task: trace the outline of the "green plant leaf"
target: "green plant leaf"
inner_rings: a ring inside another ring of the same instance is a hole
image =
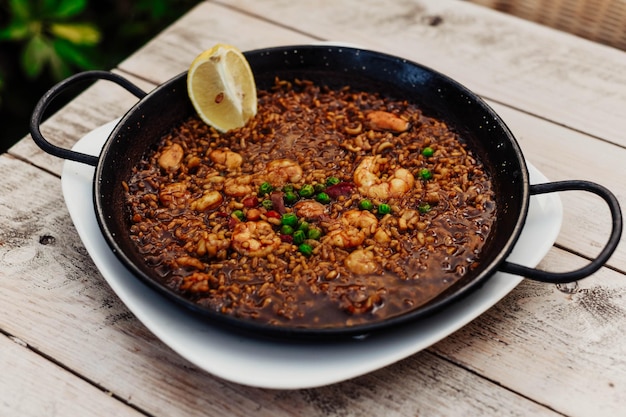
[[[10,0],[10,14],[16,19],[23,21],[27,21],[31,16],[32,12],[31,7],[33,2],[26,1],[22,0]]]
[[[79,45],[95,45],[101,40],[101,33],[95,25],[88,23],[54,23],[50,25],[50,33],[57,37]]]
[[[45,65],[52,57],[55,53],[53,48],[49,41],[40,36],[35,36],[27,42],[22,54],[22,67],[26,75],[31,78],[37,78],[41,73]]]
[[[72,71],[69,65],[58,55],[54,54],[51,58],[49,62],[53,78],[58,81],[62,80],[72,75]]]
[[[0,29],[0,41],[5,40],[17,41],[26,39],[29,35],[29,26],[24,22],[15,20],[10,22],[8,26],[4,28]]]
[[[67,65],[72,64],[83,70],[94,69],[98,67],[91,57],[87,50],[69,42],[61,39],[53,41],[54,48],[58,56],[62,58]]]
[[[84,11],[87,5],[87,0],[43,0],[43,10],[46,15],[52,18],[63,19],[75,16]]]

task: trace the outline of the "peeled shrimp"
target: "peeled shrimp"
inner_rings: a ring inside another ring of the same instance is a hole
[[[202,211],[211,210],[216,208],[222,204],[223,197],[219,191],[214,190],[206,192],[199,198],[190,203],[190,208],[193,210]]]
[[[231,245],[236,251],[242,255],[256,257],[264,257],[268,255],[279,247],[281,243],[281,239],[274,231],[271,225],[264,221],[258,221],[254,222],[250,221],[246,222],[237,223],[233,231],[231,241]]]
[[[297,203],[294,207],[295,212],[297,215],[299,217],[311,220],[321,218],[326,212],[326,206],[316,201],[309,200],[305,200]]]
[[[217,149],[211,151],[208,156],[215,164],[219,164],[224,166],[229,171],[233,171],[241,167],[243,160],[241,155],[228,149]]]
[[[182,207],[186,205],[188,200],[191,195],[187,190],[187,186],[183,183],[173,183],[164,186],[159,192],[159,199],[162,204],[167,207]]]
[[[365,240],[365,238],[375,233],[378,226],[378,220],[375,215],[370,212],[361,210],[350,210],[343,214],[339,222],[340,226],[329,231],[324,238],[325,242],[333,246],[344,248],[352,248],[361,245]]]
[[[358,274],[367,274],[374,273],[378,269],[378,265],[375,260],[374,254],[372,251],[361,249],[357,249],[349,254],[344,261],[344,265],[353,273]]]
[[[265,170],[266,172],[266,181],[275,187],[279,187],[289,182],[294,183],[298,182],[302,178],[303,170],[297,162],[289,159],[277,159],[268,163]]]
[[[253,191],[252,180],[252,176],[248,175],[242,175],[235,177],[226,179],[224,183],[224,193],[230,196],[238,197],[242,197],[251,194]]]
[[[370,126],[372,129],[382,131],[390,131],[398,133],[407,131],[410,127],[410,123],[398,116],[392,113],[384,111],[372,111],[366,116]]]
[[[414,176],[406,169],[402,168],[397,168],[387,180],[380,179],[386,167],[388,160],[378,155],[364,157],[360,164],[355,170],[353,177],[355,183],[360,193],[371,198],[375,198],[385,200],[391,198],[396,198],[401,197],[409,191],[414,186],[415,182]]]

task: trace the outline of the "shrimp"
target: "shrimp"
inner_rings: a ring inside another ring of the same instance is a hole
[[[201,197],[191,202],[190,207],[192,210],[201,211],[211,210],[217,208],[223,201],[223,197],[219,191],[210,191],[204,193]]]
[[[238,197],[242,197],[253,193],[253,189],[252,182],[253,177],[250,175],[242,175],[235,177],[226,179],[224,183],[224,193],[230,196]]]
[[[388,160],[378,155],[364,157],[360,164],[355,170],[353,177],[355,183],[360,193],[371,198],[385,199],[401,197],[409,191],[414,186],[415,182],[414,176],[407,169],[401,168],[396,169],[391,176],[384,180],[381,179],[382,170],[385,169]]]
[[[370,212],[361,210],[350,210],[343,214],[339,222],[339,227],[329,231],[324,238],[324,242],[336,247],[347,248],[352,248],[361,245],[365,240],[365,238],[375,233],[378,224],[378,220],[375,215]]]
[[[187,186],[183,183],[173,183],[164,186],[159,192],[159,199],[162,204],[167,207],[181,207],[185,206],[187,201],[191,195],[187,189]]]
[[[394,114],[386,111],[372,111],[366,115],[370,126],[373,130],[384,131],[391,131],[397,133],[401,133],[409,130],[410,126],[409,122]]]
[[[173,172],[179,169],[184,155],[184,150],[179,144],[175,143],[170,146],[164,150],[158,159],[158,165],[166,171]]]
[[[231,243],[232,248],[242,255],[256,257],[264,257],[268,255],[279,247],[281,243],[281,239],[274,231],[271,225],[264,221],[259,221],[255,222],[249,221],[238,223],[235,227],[232,234]]]
[[[369,274],[374,273],[378,269],[378,265],[375,260],[374,254],[372,251],[361,249],[357,249],[349,254],[344,261],[344,265],[353,273],[358,274]]]
[[[343,248],[351,248],[356,247],[360,245],[364,242],[366,236],[364,232],[354,227],[349,227],[345,228],[341,228],[332,230],[324,236],[324,242],[332,246]]]
[[[211,151],[208,156],[213,163],[225,166],[228,171],[232,171],[236,170],[242,166],[243,160],[241,155],[228,149],[217,149]]]
[[[342,221],[346,224],[357,228],[364,231],[364,233],[368,236],[374,233],[378,225],[378,220],[376,216],[372,213],[368,211],[360,210],[353,209],[346,212],[342,215]]]
[[[326,213],[326,206],[316,201],[308,200],[304,200],[306,201],[301,201],[294,205],[294,209],[298,217],[312,220],[322,218]]]
[[[297,162],[289,159],[277,159],[268,163],[265,169],[267,177],[267,181],[274,187],[279,187],[289,182],[294,183],[298,182],[302,177],[303,171]]]

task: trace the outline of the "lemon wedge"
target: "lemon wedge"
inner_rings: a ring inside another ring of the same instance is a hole
[[[206,123],[221,132],[225,132],[245,125],[249,119],[257,114],[257,99],[256,86],[253,74],[248,62],[240,50],[230,45],[218,44],[198,55],[193,61],[187,74],[187,88],[190,99],[200,118]]]

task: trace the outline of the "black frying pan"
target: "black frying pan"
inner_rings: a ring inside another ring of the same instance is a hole
[[[530,185],[525,161],[517,142],[500,117],[477,96],[453,80],[429,68],[400,58],[375,52],[343,47],[321,46],[293,46],[250,51],[245,54],[252,68],[258,88],[271,88],[276,76],[285,79],[301,78],[336,87],[349,85],[355,88],[382,92],[398,99],[406,99],[419,105],[427,115],[442,119],[462,137],[485,164],[493,179],[498,213],[495,227],[483,250],[479,267],[434,300],[403,315],[379,322],[351,327],[329,328],[288,328],[262,324],[225,315],[197,305],[170,290],[146,264],[129,237],[129,217],[124,205],[122,182],[128,179],[132,168],[159,139],[175,125],[195,112],[187,96],[186,73],[182,73],[147,94],[122,77],[109,72],[93,71],[78,74],[59,83],[44,95],[33,112],[30,129],[33,139],[45,151],[53,155],[95,166],[94,201],[96,216],[105,239],[119,259],[139,278],[163,294],[215,323],[263,335],[298,337],[352,336],[371,332],[423,317],[441,309],[477,289],[498,270],[549,283],[572,282],[594,273],[606,262],[616,248],[622,234],[622,215],[616,197],[602,186],[585,181],[567,181]],[[582,269],[564,273],[547,272],[505,261],[523,230],[531,195],[567,190],[583,190],[597,194],[609,204],[612,220],[612,230],[606,245],[598,256]],[[46,108],[58,94],[80,81],[106,79],[124,87],[141,99],[124,116],[113,130],[98,157],[83,154],[57,147],[45,140],[40,131],[40,125]]]

